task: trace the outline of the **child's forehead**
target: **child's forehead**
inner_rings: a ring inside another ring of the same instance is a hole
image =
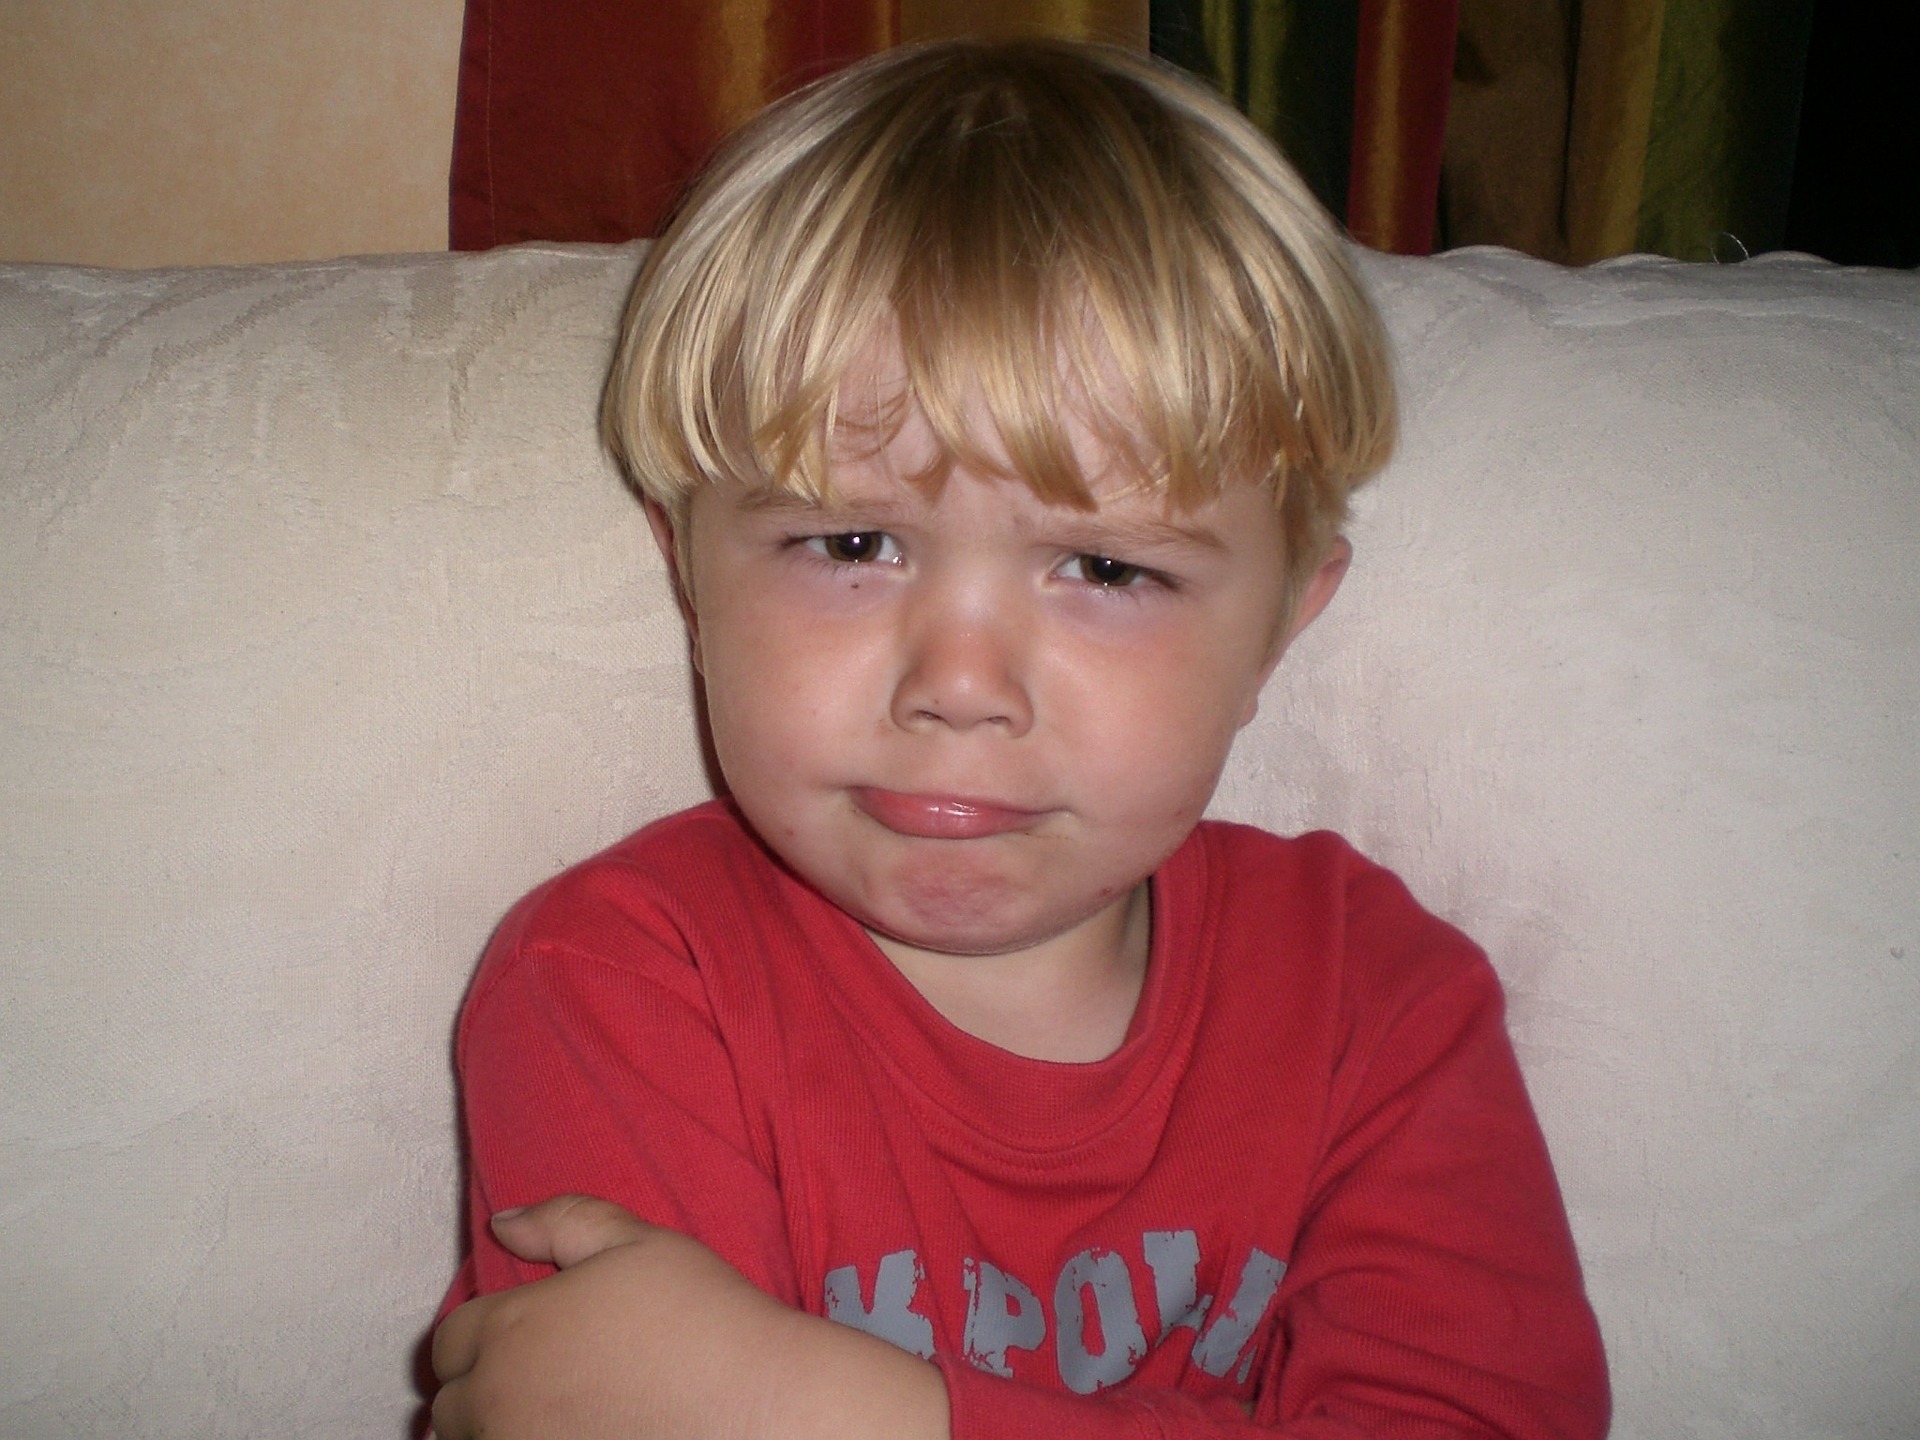
[[[954,471],[1043,492],[1024,472],[1018,447],[1020,418],[1003,416],[977,371],[929,394],[924,370],[918,375],[892,318],[870,331],[841,375],[828,420],[826,498],[857,491],[876,499],[891,486],[932,496]],[[1095,342],[1073,354],[1064,346],[1056,346],[1052,376],[1030,378],[1054,398],[1042,419],[1049,438],[1071,457],[1086,495],[1053,496],[1052,504],[1082,511],[1165,505],[1165,487],[1149,465],[1155,444],[1140,421],[1137,399],[1127,388],[1109,347]]]

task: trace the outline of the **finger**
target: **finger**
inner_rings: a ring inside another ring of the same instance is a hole
[[[522,1260],[568,1268],[609,1249],[643,1239],[653,1228],[620,1206],[588,1195],[563,1195],[521,1210],[503,1212],[493,1217],[492,1230],[502,1245]]]
[[[467,1387],[463,1382],[443,1386],[434,1397],[431,1407],[431,1440],[468,1440],[474,1434]]]
[[[444,1387],[470,1371],[478,1356],[479,1341],[485,1317],[492,1304],[491,1297],[483,1297],[461,1304],[434,1330],[431,1347],[431,1363],[436,1378]]]

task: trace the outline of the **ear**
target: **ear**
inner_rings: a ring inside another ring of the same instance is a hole
[[[1323,612],[1338,590],[1349,568],[1352,557],[1352,544],[1343,536],[1336,536],[1324,558],[1300,593],[1286,628],[1277,638],[1270,655],[1260,673],[1258,683],[1239,722],[1242,727],[1251,722],[1257,712],[1258,697],[1283,655],[1302,631]]]
[[[676,600],[688,632],[692,659],[696,672],[702,669],[697,617],[690,588],[682,569],[675,525],[665,506],[648,496],[642,503],[656,544],[666,564],[673,586]]]
[[[1350,566],[1352,555],[1352,546],[1345,536],[1336,535],[1329,551],[1301,593],[1279,651],[1283,653],[1304,629],[1325,610],[1339,588]]]

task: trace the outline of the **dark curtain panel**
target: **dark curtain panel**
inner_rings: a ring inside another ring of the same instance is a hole
[[[1694,260],[1734,260],[1783,243],[1812,0],[1463,0],[1442,190],[1442,230],[1445,244],[1498,243],[1556,260],[1583,263],[1637,250]]]
[[[1808,0],[1671,0],[1665,7],[1634,248],[1687,260],[1735,260],[1784,245],[1813,3]]]
[[[1785,238],[1787,248],[1810,251],[1843,263],[1906,268],[1920,265],[1920,7],[1909,5],[1895,11],[1855,0],[1816,0]]]
[[[1453,85],[1443,160],[1440,221],[1442,245],[1504,244],[1544,258],[1564,260],[1569,252],[1565,215],[1575,56],[1578,50],[1577,0],[1461,0]]]
[[[1427,253],[1432,243],[1457,20],[1455,0],[1151,0],[1150,28],[1154,53],[1210,80],[1280,145],[1323,204],[1365,243],[1401,253]]]
[[[1152,0],[1150,15],[1152,52],[1214,83],[1278,143],[1325,206],[1336,215],[1345,217],[1353,131],[1353,86],[1358,50],[1358,4],[1249,3],[1245,0]]]

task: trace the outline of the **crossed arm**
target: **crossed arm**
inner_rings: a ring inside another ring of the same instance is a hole
[[[433,1365],[442,1386],[432,1407],[439,1440],[773,1440],[948,1440],[946,1388],[936,1367],[870,1336],[790,1308],[760,1291],[706,1247],[669,1229],[645,1224],[615,1204],[580,1196],[565,1196],[495,1218],[494,1235],[521,1259],[557,1265],[560,1274],[472,1301],[450,1314],[433,1337]]]

